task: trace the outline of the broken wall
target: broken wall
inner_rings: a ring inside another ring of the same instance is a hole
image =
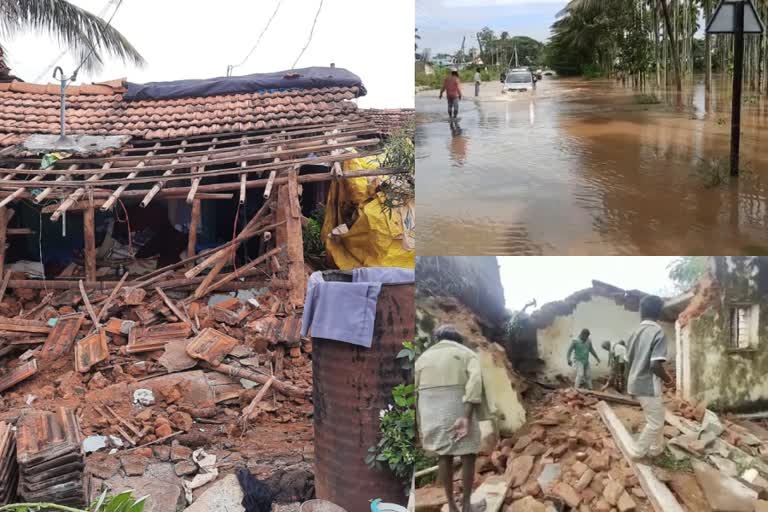
[[[554,380],[558,374],[571,377],[575,370],[567,365],[567,352],[571,342],[584,327],[590,330],[593,347],[602,361],[599,365],[591,358],[592,378],[608,376],[608,353],[599,346],[608,339],[612,344],[622,340],[626,340],[641,321],[639,311],[633,311],[619,304],[612,298],[594,294],[586,300],[577,302],[571,311],[552,318],[547,325],[540,325],[537,331],[538,353],[544,364],[541,369],[541,374],[545,379]],[[666,334],[669,345],[669,361],[675,358],[675,337],[674,326],[668,322],[660,322]]]
[[[748,410],[768,403],[768,257],[715,257],[712,262],[710,275],[697,290],[697,295],[708,297],[705,304],[697,303],[695,314],[683,314],[677,326],[681,360],[678,366],[678,387],[681,395],[685,400],[706,402],[710,408],[725,410]],[[736,349],[731,342],[731,307],[736,306],[756,306],[757,320],[755,324],[756,331],[749,347]]]

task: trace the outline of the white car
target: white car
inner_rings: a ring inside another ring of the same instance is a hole
[[[531,71],[525,68],[517,68],[509,71],[506,75],[506,77],[502,87],[502,93],[519,91],[524,92],[535,90],[535,79]]]

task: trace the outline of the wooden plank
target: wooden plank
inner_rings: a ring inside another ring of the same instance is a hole
[[[209,160],[211,154],[214,150],[219,139],[215,137],[211,140],[211,144],[205,154],[201,159],[199,166],[195,168],[194,172],[201,175],[204,171],[206,162]],[[191,204],[194,202],[201,178],[193,178],[191,181],[191,186],[187,198],[187,203]]]
[[[83,210],[85,251],[84,249],[86,281],[96,281],[97,275],[95,233],[95,208],[87,208]]]
[[[650,466],[636,462],[632,458],[629,450],[633,443],[631,436],[609,405],[602,401],[597,404],[597,410],[606,426],[613,436],[614,440],[624,456],[627,463],[633,470],[653,507],[656,512],[684,512],[684,510],[666,485],[657,479]]]
[[[102,307],[97,316],[97,320],[99,323],[106,313],[120,290],[125,282],[129,274],[127,271],[121,278],[117,285],[115,286],[105,302]]]
[[[86,291],[83,285],[83,281],[81,279],[78,283],[79,289],[86,309],[90,317],[93,324],[93,328],[99,328],[100,324],[99,320],[91,304]]]
[[[29,320],[17,318],[0,318],[0,331],[22,332],[29,333],[39,333],[48,334],[51,332],[51,328],[46,322],[34,320]]]
[[[10,271],[4,272],[4,276],[2,282],[0,286],[0,304],[3,301],[9,282],[11,276],[11,272]],[[2,263],[2,259],[0,259],[0,271],[3,267]]]
[[[624,395],[619,395],[608,393],[584,389],[576,389],[581,393],[598,398],[602,400],[613,402],[625,405],[636,406],[640,406],[640,403],[636,400]]]
[[[253,260],[236,271],[233,272],[224,277],[213,285],[209,285],[201,291],[198,297],[198,291],[195,292],[195,298],[199,298],[214,291],[225,284],[239,277],[270,258],[282,252],[283,248],[279,247],[272,250],[264,254]],[[202,287],[205,281],[200,286]]]
[[[264,397],[271,387],[271,386],[275,379],[274,376],[269,378],[259,391],[252,401],[243,410],[241,416],[241,421],[246,422],[253,418],[255,410],[258,405]]]
[[[50,186],[44,189],[33,198],[34,204],[40,204],[55,188]],[[54,183],[64,181],[68,176],[64,174],[61,174],[55,178]],[[78,168],[78,164],[73,164],[68,167],[69,172],[76,171]]]
[[[155,287],[155,290],[165,303],[179,320],[186,324],[197,334],[199,331],[194,324],[184,312],[180,310],[166,294],[159,287]]]
[[[5,271],[5,255],[6,251],[7,229],[8,222],[7,215],[7,208],[3,206],[4,207],[0,207],[0,274],[3,274]]]

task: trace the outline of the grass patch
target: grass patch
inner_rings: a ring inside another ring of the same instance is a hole
[[[642,94],[638,95],[635,95],[635,103],[643,105],[660,104],[661,102],[659,98],[654,94]]]
[[[652,459],[653,465],[672,472],[693,472],[690,456],[679,460],[673,456],[668,448],[665,448],[664,452],[660,455]]]

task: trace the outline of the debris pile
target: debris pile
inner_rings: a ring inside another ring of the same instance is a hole
[[[261,477],[270,476],[276,469],[306,468],[311,462],[311,342],[300,335],[305,276],[283,246],[264,250],[261,256],[229,273],[222,273],[233,260],[233,246],[257,235],[268,242],[277,226],[268,201],[235,241],[133,279],[127,274],[111,285],[78,281],[31,281],[7,271],[0,290],[0,422],[0,463],[0,477],[7,472],[11,479],[0,480],[0,502],[14,500],[12,480],[16,473],[13,452],[17,443],[21,477],[19,490],[22,497],[83,503],[90,498],[83,471],[94,476],[94,491],[152,471],[164,474],[165,469],[152,464],[171,464],[170,477],[178,479],[180,492],[193,499],[219,474],[217,468],[235,469],[246,465]],[[16,444],[9,426],[19,428]],[[259,441],[249,434],[257,428]]]

